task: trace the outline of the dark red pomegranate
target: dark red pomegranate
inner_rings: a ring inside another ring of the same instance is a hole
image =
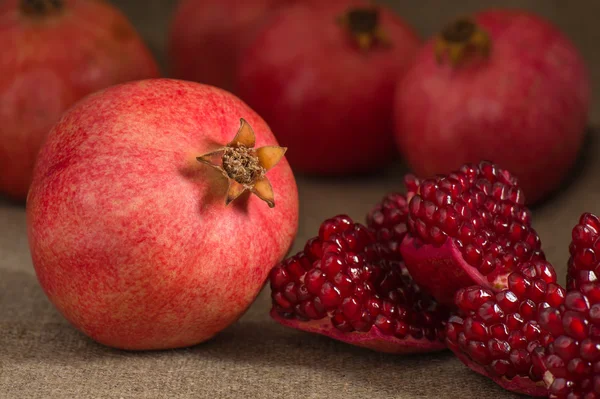
[[[556,283],[556,275],[552,266],[544,261],[522,263],[518,271],[512,273],[508,279],[508,288],[496,293],[488,288],[477,286],[460,289],[455,297],[459,313],[450,318],[447,327],[446,341],[449,347],[461,361],[473,370],[490,378],[506,389],[534,396],[547,396],[547,391],[542,379],[542,370],[532,362],[532,353],[536,348],[547,346],[553,339],[551,332],[541,327],[538,319],[539,315],[545,308],[561,306],[565,297],[565,290]]]
[[[353,222],[349,217],[342,215],[325,221],[321,226],[318,236],[308,241],[303,251],[283,262],[272,270],[270,277],[273,302],[272,317],[283,325],[306,331],[325,335],[341,341],[379,351],[394,353],[405,353],[444,350],[443,333],[447,313],[415,285],[400,262],[390,261],[386,246],[377,243],[373,232],[365,226]]]
[[[600,273],[600,221],[597,216],[590,213],[584,213],[580,218],[579,223],[572,229],[572,241],[570,247],[570,258],[568,264],[567,287],[569,289],[577,288],[580,285],[587,282],[596,282]]]
[[[186,0],[180,2],[173,16],[169,35],[168,46],[173,77],[213,85],[234,92],[234,78],[241,52],[250,42],[257,30],[271,12],[283,5],[294,0]]]
[[[402,242],[401,252],[407,268],[416,283],[432,294],[440,303],[453,304],[456,290],[473,285],[478,285],[495,290],[506,289],[508,276],[521,262],[544,259],[539,237],[531,225],[531,214],[524,204],[524,196],[515,177],[497,165],[484,161],[477,165],[469,164],[462,166],[458,171],[431,179],[411,183],[416,193],[408,192],[411,199],[409,204],[408,227],[409,233]]]
[[[338,174],[374,170],[390,160],[394,153],[392,117],[392,102],[398,78],[417,50],[419,40],[411,28],[389,9],[360,1],[336,2],[323,1],[315,4],[300,4],[287,8],[268,22],[242,56],[237,81],[241,97],[266,119],[281,143],[291,149],[286,155],[295,170],[309,173]]]
[[[157,64],[128,20],[114,7],[103,1],[71,0],[5,0],[0,3],[0,46],[2,50],[2,60],[0,66],[0,192],[18,200],[24,200],[27,194],[37,153],[50,129],[58,120],[62,113],[74,103],[88,94],[115,84],[127,81],[158,76]]]
[[[420,51],[397,89],[395,109],[396,138],[403,155],[417,175],[427,177],[453,170],[463,163],[489,159],[504,166],[518,177],[529,202],[536,202],[557,188],[573,164],[583,141],[590,103],[590,82],[583,59],[572,43],[556,27],[539,17],[523,11],[489,10],[456,20],[428,42]]]
[[[545,349],[537,348],[534,358],[543,371],[543,379],[548,388],[549,398],[554,399],[567,399],[576,398],[593,399],[600,398],[600,283],[582,283],[580,287],[568,292],[563,305],[559,307],[546,308],[540,312],[540,328],[557,336]]]

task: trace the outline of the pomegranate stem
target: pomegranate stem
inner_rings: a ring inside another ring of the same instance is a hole
[[[387,38],[381,29],[380,18],[380,13],[378,7],[362,7],[358,8],[351,8],[343,15],[339,19],[340,24],[349,32],[355,42],[361,50],[368,50],[372,48],[375,43],[384,44],[388,44]]]
[[[438,63],[442,63],[445,55],[448,58],[451,64],[456,67],[477,56],[480,58],[488,58],[491,48],[491,41],[487,32],[480,27],[475,21],[469,18],[460,18],[447,25],[439,34],[435,44],[435,53]]]

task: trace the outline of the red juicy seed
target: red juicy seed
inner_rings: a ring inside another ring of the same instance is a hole
[[[292,308],[293,306],[284,296],[284,294],[280,292],[277,292],[272,296],[274,303],[287,310]]]
[[[523,330],[524,335],[528,342],[534,341],[538,339],[541,333],[541,330],[537,322],[533,321],[529,321],[524,325]]]
[[[479,309],[477,313],[480,319],[487,323],[500,322],[504,317],[504,312],[499,304],[492,301],[490,301],[483,304]]]
[[[314,262],[322,257],[322,253],[321,240],[317,237],[308,240],[305,245],[304,252],[309,259]]]
[[[514,292],[517,297],[524,297],[529,288],[531,284],[530,280],[520,273],[512,273],[508,279],[508,286],[511,291]]]
[[[350,332],[354,330],[354,329],[350,322],[347,321],[341,313],[336,313],[331,319],[331,321],[334,327],[343,332]]]
[[[467,345],[467,352],[472,359],[476,362],[480,364],[485,365],[489,363],[491,359],[490,360],[490,355],[486,346],[483,342],[473,341],[469,341]]]
[[[514,348],[524,348],[526,347],[528,343],[524,335],[521,331],[515,331],[511,332],[507,341],[513,349]]]
[[[395,328],[395,322],[392,320],[382,315],[379,315],[375,320],[375,326],[381,331],[385,334],[390,335],[394,334]]]
[[[498,323],[500,324],[496,324],[492,325],[489,329],[490,333],[490,336],[499,340],[503,340],[507,339],[509,335],[509,331],[506,325],[502,324]]]
[[[307,274],[305,278],[305,282],[308,292],[315,296],[319,294],[322,286],[327,280],[325,275],[322,270],[317,268],[312,270]]]
[[[319,297],[326,309],[334,309],[341,304],[342,298],[338,289],[332,283],[326,282],[322,287]]]
[[[362,306],[360,302],[357,298],[353,297],[349,297],[344,300],[342,304],[342,311],[345,317],[350,320],[357,320],[360,315],[362,311]]]
[[[574,358],[579,355],[578,343],[576,340],[568,336],[563,335],[555,339],[553,343],[553,349],[554,353],[560,357],[565,362],[570,360]]]
[[[510,361],[514,367],[517,373],[523,375],[528,375],[531,364],[531,358],[529,354],[526,350],[522,349],[518,349],[511,351],[509,357]]]
[[[529,299],[527,299],[521,303],[519,311],[520,315],[526,320],[530,320],[537,316],[537,308],[536,304],[533,300]]]
[[[585,360],[592,363],[600,360],[600,341],[595,340],[591,339],[586,339],[581,342],[580,347],[580,356]]]
[[[565,305],[566,309],[567,309],[579,312],[586,312],[589,308],[589,304],[587,298],[580,292],[576,291],[572,291],[567,294],[565,301]]]
[[[511,366],[509,361],[505,360],[494,360],[491,364],[490,368],[493,370],[494,375],[500,375],[505,376],[508,378],[512,378],[511,374],[512,375],[514,375],[514,371]]]
[[[291,281],[291,279],[288,273],[282,266],[277,266],[271,270],[270,274],[270,278],[271,288],[278,290],[282,289],[287,283]]]
[[[472,265],[479,266],[482,260],[482,253],[483,253],[482,249],[477,246],[477,244],[470,244],[465,247],[464,251],[464,255],[465,259],[468,263]]]
[[[409,193],[416,193],[419,187],[420,182],[418,178],[414,175],[410,174],[406,174],[404,178],[404,183]]]
[[[321,269],[325,274],[328,278],[332,280],[343,268],[345,264],[344,260],[342,256],[336,255],[330,255],[325,257],[321,263]]]
[[[510,352],[510,346],[507,341],[503,341],[496,339],[492,339],[488,341],[488,350],[492,359],[505,359],[509,356]]]
[[[320,307],[316,306],[314,301],[306,301],[304,304],[304,312],[310,319],[314,319],[317,320],[323,318],[325,315],[325,313]]]
[[[421,183],[421,184],[419,188],[419,192],[422,198],[429,201],[434,201],[435,199],[437,186],[435,181],[431,180],[426,180]]]

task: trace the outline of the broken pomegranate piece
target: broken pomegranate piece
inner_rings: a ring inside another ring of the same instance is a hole
[[[579,288],[568,292],[563,305],[545,309],[540,312],[540,328],[553,333],[556,338],[544,349],[538,348],[535,353],[534,359],[543,371],[543,379],[548,389],[548,397],[552,399],[559,399],[582,398],[589,399],[600,398],[600,283],[583,283]]]
[[[538,234],[531,226],[531,214],[524,204],[524,197],[516,178],[507,171],[489,162],[484,161],[478,164],[466,164],[453,173],[414,183],[408,208],[408,233],[401,244],[401,253],[407,268],[417,284],[430,293],[442,304],[453,305],[456,290],[473,285],[480,285],[497,291],[506,288],[508,275],[522,262],[545,259]]]
[[[270,274],[273,304],[271,315],[275,320],[284,325],[301,330],[324,335],[351,344],[383,352],[396,353],[428,352],[444,349],[443,334],[447,313],[430,297],[422,293],[407,274],[400,261],[391,261],[387,248],[376,241],[374,232],[361,224],[353,222],[348,216],[341,215],[325,221],[321,226],[318,237],[313,238],[307,242],[304,250],[275,267]]]
[[[532,363],[532,352],[538,348],[547,346],[553,339],[552,331],[540,325],[545,316],[541,314],[546,308],[560,306],[565,299],[565,290],[556,283],[556,275],[551,265],[543,260],[523,264],[518,271],[512,273],[508,279],[508,288],[496,293],[487,287],[473,286],[459,290],[456,295],[457,315],[453,315],[448,321],[446,343],[459,359],[474,371],[490,378],[505,389],[534,396],[547,396],[547,391],[542,379],[542,371]]]

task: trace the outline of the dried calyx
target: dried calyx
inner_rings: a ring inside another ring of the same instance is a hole
[[[23,13],[29,15],[37,15],[41,16],[60,11],[64,6],[64,0],[21,0],[20,4],[20,8]]]
[[[339,18],[339,23],[346,28],[359,48],[362,50],[369,50],[376,44],[385,45],[389,44],[388,38],[381,28],[380,21],[380,13],[378,7],[367,7],[363,8],[352,8]]]
[[[488,34],[473,20],[469,18],[460,18],[445,27],[438,36],[435,45],[435,52],[437,61],[441,63],[446,57],[454,67],[474,58],[488,58],[491,48],[491,42]]]
[[[228,205],[246,191],[250,191],[266,202],[271,207],[275,207],[273,189],[268,179],[265,175],[269,169],[276,165],[286,152],[286,148],[275,146],[267,146],[255,149],[255,134],[251,127],[245,120],[241,119],[241,125],[236,135],[232,141],[223,147],[198,157],[197,160],[219,170],[228,180],[229,184],[226,201]]]

